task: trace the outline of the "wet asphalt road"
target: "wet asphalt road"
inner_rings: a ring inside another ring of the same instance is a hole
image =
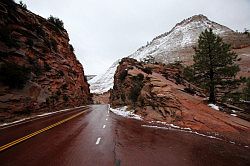
[[[93,105],[86,109],[80,109],[47,117],[27,123],[0,130],[0,146],[43,128],[83,111],[86,111],[81,115],[49,130],[35,136],[10,148],[0,152],[0,166],[11,165],[11,166],[26,165],[24,166],[32,165],[36,166],[53,165],[67,166],[71,165],[82,166],[112,166],[116,165],[127,166],[152,166],[156,165],[177,166],[218,166],[238,166],[250,166],[250,149],[240,146],[217,140],[179,131],[157,129],[142,127],[145,122],[121,117],[109,112],[108,105]]]

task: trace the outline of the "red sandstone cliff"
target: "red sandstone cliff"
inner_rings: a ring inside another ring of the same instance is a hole
[[[89,86],[84,75],[83,67],[77,59],[73,51],[73,47],[69,43],[69,38],[65,28],[61,28],[41,17],[33,13],[9,0],[0,1],[0,74],[0,121],[6,120],[16,115],[41,111],[53,111],[68,107],[77,106],[87,104],[90,100]]]

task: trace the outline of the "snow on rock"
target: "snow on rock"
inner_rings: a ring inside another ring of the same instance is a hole
[[[117,60],[103,75],[99,75],[95,77],[89,81],[90,87],[90,92],[92,93],[101,94],[106,92],[112,88],[113,87],[114,77],[115,72],[120,60]]]
[[[130,57],[140,61],[149,56],[153,56],[156,60],[165,63],[171,63],[176,61],[180,61],[180,60],[184,62],[189,60],[191,56],[186,56],[186,50],[193,51],[192,47],[197,43],[200,33],[204,31],[205,29],[212,28],[215,33],[221,36],[225,34],[233,32],[232,30],[226,27],[211,21],[206,17],[202,15],[196,15],[184,20],[176,25],[172,30],[159,36],[155,38],[147,45],[140,48],[135,52],[128,57]],[[100,94],[106,92],[113,87],[113,81],[116,68],[119,63],[119,59],[111,66],[105,74],[96,77],[90,81],[90,89],[91,93],[98,93]]]
[[[214,104],[208,104],[208,106],[216,110],[219,110],[219,106],[218,106]]]
[[[236,117],[238,115],[234,114],[229,114],[232,116]]]
[[[142,119],[140,116],[133,113],[133,110],[128,111],[127,108],[127,106],[123,106],[125,107],[115,108],[116,109],[110,108],[110,112],[111,111],[116,114],[121,116],[135,119],[139,120],[143,120]]]

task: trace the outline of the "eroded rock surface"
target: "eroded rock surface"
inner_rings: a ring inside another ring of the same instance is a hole
[[[0,90],[0,121],[6,120],[14,116],[26,113],[30,113],[40,111],[53,111],[68,107],[83,105],[88,103],[90,99],[89,86],[85,77],[83,67],[77,59],[74,53],[73,46],[69,44],[69,37],[65,29],[59,27],[45,19],[33,13],[9,0],[0,1],[0,61],[1,73],[6,73],[1,75]],[[23,85],[18,84],[21,80],[20,74],[24,76]],[[20,67],[22,72],[16,73],[18,71],[16,67]],[[17,84],[11,84],[11,82],[15,82],[17,80]],[[6,79],[10,76],[12,77],[10,80]],[[13,79],[16,74],[17,78]]]

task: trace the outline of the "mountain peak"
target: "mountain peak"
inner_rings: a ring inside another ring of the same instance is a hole
[[[200,15],[195,15],[185,20],[195,21],[200,20],[209,20],[207,17],[202,14],[198,14]]]

